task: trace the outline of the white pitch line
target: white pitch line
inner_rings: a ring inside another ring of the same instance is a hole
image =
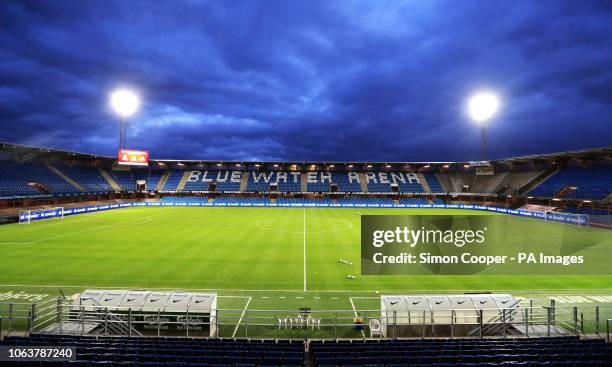
[[[243,299],[252,298],[249,296],[233,296],[235,295],[223,296],[220,295],[216,297],[221,298],[232,298]]]
[[[354,296],[350,298],[359,299],[380,299],[380,297],[360,296]]]
[[[236,334],[238,330],[240,324],[245,314],[250,303],[252,299],[252,297],[249,297],[244,308],[240,318],[239,319],[234,331],[232,335],[232,339]]]
[[[121,222],[98,226],[79,231],[71,232],[53,236],[31,241],[26,242],[14,243],[15,244],[21,244],[26,245],[43,242],[48,240],[60,238],[73,235],[78,234],[89,232],[100,229],[122,225],[127,224],[137,225],[140,224],[144,224],[152,221],[152,216],[144,217],[144,221],[141,219],[134,220]]]
[[[357,316],[358,318],[358,315],[356,311],[356,308],[352,299],[352,297],[349,297],[350,302],[356,318]],[[364,330],[361,330],[361,333],[364,338],[365,338],[365,335]]]
[[[306,292],[307,290],[307,274],[306,247],[306,211],[307,210],[303,209],[303,274],[304,280],[303,291]]]
[[[17,287],[40,288],[93,288],[116,289],[123,289],[127,288],[136,289],[161,290],[219,291],[244,292],[293,292],[298,293],[303,290],[297,289],[246,289],[224,288],[187,288],[178,286],[173,288],[163,287],[143,287],[142,285],[134,286],[127,285],[122,287],[114,286],[86,285],[52,285],[48,284],[44,285],[30,284],[0,284],[0,287]],[[520,291],[504,289],[490,289],[490,291],[521,294],[546,293],[556,292],[560,294],[574,292],[599,292],[603,291],[612,292],[612,288],[593,288],[583,289],[569,288],[567,289],[531,289]],[[407,289],[405,290],[391,290],[379,290],[380,294],[385,293],[389,293],[389,295],[403,294],[407,293],[417,295],[415,294],[431,293],[434,295],[454,294],[458,292],[465,292],[465,289],[453,289],[421,290]],[[350,293],[354,294],[373,293],[377,290],[311,290],[312,293]]]

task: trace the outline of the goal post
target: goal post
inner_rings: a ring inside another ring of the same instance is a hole
[[[590,218],[588,214],[575,213],[552,211],[546,211],[544,219],[546,221],[551,221],[577,225],[578,227],[586,226],[590,226]]]
[[[64,207],[53,207],[51,208],[45,208],[25,209],[19,211],[19,224],[30,224],[32,221],[44,219],[64,219]]]

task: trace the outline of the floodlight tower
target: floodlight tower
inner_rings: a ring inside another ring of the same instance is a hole
[[[137,111],[139,106],[139,98],[135,93],[128,90],[116,90],[111,95],[111,106],[120,117],[120,126],[119,149],[124,149],[126,141],[126,127],[127,119]]]
[[[482,159],[484,161],[488,160],[487,122],[494,116],[498,109],[499,105],[499,99],[495,94],[488,92],[482,92],[474,95],[470,98],[468,105],[468,109],[471,119],[481,125],[481,131],[482,135],[481,137]]]

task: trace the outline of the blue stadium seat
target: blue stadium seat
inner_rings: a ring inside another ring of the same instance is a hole
[[[154,191],[165,170],[153,169],[141,169],[137,168],[132,170],[132,176],[135,181],[142,180],[146,181],[146,190],[150,191]]]
[[[6,337],[0,345],[39,346],[77,346],[77,360],[66,362],[23,362],[18,366],[107,366],[111,367],[120,366],[212,366],[216,367],[227,366],[302,366],[304,362],[304,343],[300,341],[283,342],[233,339],[158,338],[101,337],[54,335],[33,335],[29,337]]]
[[[88,193],[109,192],[114,191],[100,172],[98,168],[92,167],[62,165],[56,165],[55,167],[83,187]]]
[[[34,196],[48,194],[57,194],[80,193],[77,188],[43,164],[37,161],[19,162],[8,160],[0,161],[0,197],[23,196]],[[43,185],[49,192],[41,192],[29,184],[34,183]]]
[[[553,366],[566,365],[571,366],[606,365],[612,358],[612,347],[601,340],[581,340],[576,337],[554,337],[556,338],[508,339],[438,339],[392,340],[311,341],[310,348],[316,366],[402,366],[449,366],[468,366],[472,367],[491,366]]]
[[[445,192],[445,191],[439,181],[434,172],[426,172],[423,174],[430,188],[430,192],[437,193]]]
[[[121,188],[124,191],[132,191],[136,189],[136,182],[132,176],[131,171],[122,171],[108,170],[109,173]]]
[[[612,192],[612,165],[606,164],[601,164],[585,168],[581,167],[568,167],[562,169],[532,190],[529,194],[533,196],[548,197],[553,197],[566,187],[576,187],[576,189],[568,194],[565,198],[574,199],[580,199],[603,200]]]
[[[257,172],[253,171],[249,173],[246,191],[251,192],[270,192],[270,182],[276,182],[276,172]]]
[[[169,175],[167,180],[164,186],[161,191],[176,191],[178,188],[178,186],[183,175],[185,171],[181,170],[172,170]]]
[[[349,193],[353,192],[358,193],[363,191],[360,184],[356,179],[350,180],[348,172],[332,172],[332,182],[338,185],[338,192],[345,192]]]

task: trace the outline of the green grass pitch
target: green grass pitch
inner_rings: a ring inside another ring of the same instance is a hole
[[[394,294],[478,291],[506,291],[520,295],[535,295],[545,302],[550,295],[612,295],[612,275],[556,275],[526,276],[522,275],[408,276],[360,276],[360,215],[365,214],[450,214],[495,215],[488,212],[434,209],[262,208],[209,208],[149,207],[122,209],[67,217],[63,220],[45,220],[26,225],[15,224],[0,226],[0,296],[5,292],[39,294],[44,298],[58,296],[58,288],[71,295],[85,288],[174,289],[216,290],[221,295],[219,307],[243,310],[248,302],[248,310],[295,309],[306,306],[316,310],[375,309],[379,307],[378,294]],[[543,236],[554,236],[562,224],[516,217],[516,231],[536,229]],[[584,236],[609,236],[606,245],[612,246],[610,231],[583,227]],[[353,266],[338,263],[339,258],[350,260]],[[356,279],[346,279],[349,274],[355,275]]]

